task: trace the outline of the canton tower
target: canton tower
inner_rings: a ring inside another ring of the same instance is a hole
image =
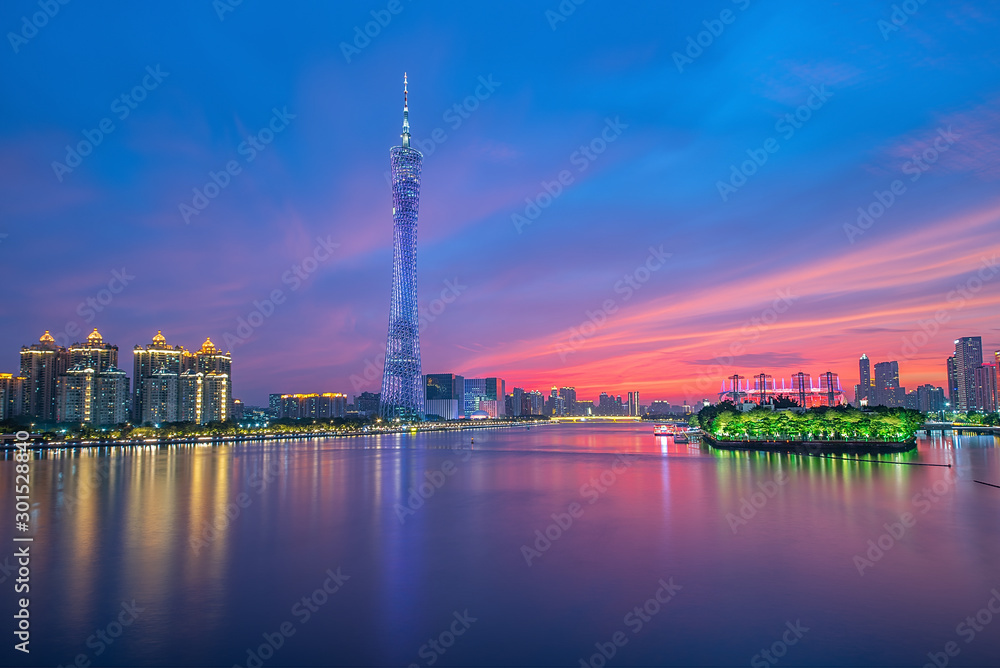
[[[416,257],[417,223],[422,154],[411,147],[408,114],[407,78],[404,72],[404,99],[402,143],[390,149],[393,207],[393,239],[394,245],[391,300],[384,370],[381,389],[379,414],[384,419],[423,419],[423,400],[418,315]]]

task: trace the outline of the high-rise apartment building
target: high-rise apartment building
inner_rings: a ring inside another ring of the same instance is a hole
[[[66,352],[70,367],[56,378],[56,419],[60,422],[76,422],[107,426],[125,423],[128,419],[129,391],[129,380],[124,371],[117,368],[118,356],[118,347],[104,342],[98,330],[94,329],[85,342],[72,344]]]
[[[975,371],[983,364],[982,339],[978,337],[963,337],[955,340],[955,362],[958,394],[957,398],[958,402],[954,409],[964,411],[976,409],[976,396]]]
[[[23,412],[24,393],[24,389],[26,378],[9,373],[2,373],[0,376],[0,420],[6,420],[21,416]]]
[[[69,357],[65,348],[58,346],[47,329],[36,344],[22,347],[20,353],[20,376],[25,378],[24,385],[23,414],[42,422],[57,421],[57,378],[65,372],[69,365]]]
[[[168,345],[161,330],[152,339],[152,343],[145,346],[136,345],[133,349],[133,387],[131,411],[132,422],[139,424],[170,422],[178,420],[178,403],[180,374],[187,369],[182,368],[182,359],[186,351],[182,346]],[[147,395],[154,395],[158,403],[154,406],[148,406]],[[157,387],[150,389],[149,383],[155,383]]]
[[[347,395],[342,393],[310,393],[308,394],[289,394],[281,395],[281,410],[278,417],[294,419],[329,419],[346,417],[347,407]]]

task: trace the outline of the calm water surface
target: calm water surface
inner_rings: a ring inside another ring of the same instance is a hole
[[[765,649],[781,654],[777,665],[923,665],[952,640],[959,651],[948,665],[1000,665],[1000,615],[980,614],[1000,587],[1000,490],[972,482],[976,479],[1000,484],[999,441],[993,437],[922,437],[918,452],[892,460],[954,465],[950,468],[869,463],[785,455],[722,454],[654,437],[651,424],[580,424],[411,435],[273,442],[215,447],[184,446],[43,453],[33,465],[35,543],[31,577],[32,651],[28,658],[12,650],[13,576],[2,572],[5,665],[72,665],[79,656],[95,665],[284,665],[581,666],[602,664],[599,648],[612,655],[606,665],[772,665],[759,655]],[[4,537],[13,535],[13,460],[0,459],[0,528]],[[959,625],[971,615],[979,629]]]

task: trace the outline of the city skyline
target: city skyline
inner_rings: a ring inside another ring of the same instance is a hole
[[[738,396],[757,402],[774,397],[785,397],[796,401],[802,406],[845,404],[907,406],[926,390],[939,391],[942,403],[947,399],[952,410],[992,410],[1000,397],[997,390],[1000,350],[984,353],[980,336],[970,336],[954,340],[955,354],[970,346],[975,352],[967,361],[970,399],[963,403],[958,385],[961,365],[953,354],[943,359],[944,384],[911,382],[912,377],[901,374],[898,360],[880,360],[872,367],[870,358],[863,352],[859,359],[858,383],[849,394],[838,372],[806,373],[802,372],[776,377],[765,369],[750,375],[739,373],[720,379],[718,390],[700,399],[673,401],[668,398],[652,398],[649,405],[640,404],[638,390],[611,390],[610,397],[616,396],[628,415],[638,415],[638,408],[661,404],[697,409],[703,401],[734,399],[734,386]],[[105,344],[96,327],[87,337],[68,346],[60,346],[46,329],[37,342],[21,346],[20,372],[0,372],[0,380],[12,381],[25,374],[25,355],[39,348],[61,353],[67,360],[49,372],[53,392],[56,377],[69,369],[73,351],[91,350],[93,341],[114,351],[114,357],[106,360],[98,355],[90,366],[96,371],[110,369],[121,374],[132,398],[123,407],[132,422],[144,422],[143,398],[147,381],[156,378],[158,373],[173,373],[174,384],[184,378],[180,370],[224,373],[228,411],[235,405],[267,408],[272,397],[281,395],[293,397],[336,396],[356,398],[371,392],[359,390],[329,393],[315,388],[306,393],[268,391],[268,400],[246,401],[235,393],[232,384],[231,352],[216,348],[209,336],[199,349],[189,350],[180,345],[169,345],[160,329],[149,344],[136,344],[133,349],[133,374],[129,376],[116,368],[118,348],[116,344]],[[551,387],[551,397],[562,399],[564,390],[571,392],[571,402],[604,409],[603,399],[608,397],[608,386],[601,386],[589,400],[585,392],[578,401],[576,386],[560,386],[557,378],[537,386],[516,381],[510,383],[511,392],[505,392],[506,381],[502,378],[471,379],[452,373],[428,373],[421,376],[421,401],[447,398],[429,394],[433,380],[448,377],[462,381],[495,382],[489,395],[495,403],[502,396],[518,400],[518,393],[545,395],[544,390]],[[163,388],[163,410],[169,415],[168,401],[179,412],[183,392],[179,386],[169,401]],[[462,394],[466,414],[472,410],[468,404],[469,391],[467,383]],[[26,398],[24,414],[34,413],[42,419],[39,408],[30,409]],[[860,391],[866,378],[870,384],[868,391]],[[286,378],[285,385],[297,383]],[[566,414],[574,414],[570,406]],[[81,358],[76,363],[89,361]]]
[[[0,326],[0,371],[17,371],[17,350],[47,329],[66,346],[96,327],[127,349],[162,328],[173,341],[211,339],[233,353],[235,395],[254,405],[282,386],[378,392],[364,369],[383,365],[391,237],[384,151],[398,132],[398,73],[405,68],[420,85],[415,142],[429,166],[422,186],[420,301],[423,370],[480,377],[495,375],[529,389],[570,384],[591,397],[611,387],[677,403],[713,397],[727,375],[832,370],[850,381],[861,351],[875,360],[899,360],[905,386],[946,385],[942,359],[955,338],[981,335],[984,358],[1000,348],[996,254],[1000,202],[995,193],[998,146],[996,48],[972,5],[924,6],[899,31],[880,30],[889,10],[877,3],[779,13],[766,7],[734,5],[736,20],[692,57],[687,43],[717,17],[705,7],[669,8],[669,22],[627,12],[608,18],[583,6],[554,25],[533,5],[512,3],[504,8],[462,9],[493,28],[488,36],[446,32],[453,49],[470,57],[445,59],[433,48],[447,19],[437,8],[409,5],[357,54],[341,48],[371,16],[348,6],[284,12],[243,4],[220,19],[210,7],[58,16],[12,54],[19,66],[0,73],[7,89],[27,92],[10,99],[5,116],[0,251],[12,275],[31,276],[6,298]],[[161,28],[108,62],[85,46],[137,23]],[[229,30],[278,32],[288,53],[226,53]],[[523,54],[497,60],[490,48],[522,35],[524,22],[534,25]],[[199,25],[216,39],[183,54],[166,46],[190,38],[190,25]],[[747,55],[771,53],[776,34],[798,35],[744,73],[738,65]],[[101,140],[78,161],[67,154],[89,136]],[[0,9],[0,23],[19,26],[19,8]],[[822,23],[830,47],[807,38]],[[69,63],[58,44],[78,55]]]

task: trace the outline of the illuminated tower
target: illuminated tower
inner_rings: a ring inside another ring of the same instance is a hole
[[[417,224],[422,154],[411,147],[408,116],[407,81],[404,73],[404,100],[402,145],[390,149],[393,204],[393,235],[394,247],[391,301],[384,370],[381,389],[379,413],[385,419],[421,419],[423,414],[423,400],[419,335],[416,259]]]

